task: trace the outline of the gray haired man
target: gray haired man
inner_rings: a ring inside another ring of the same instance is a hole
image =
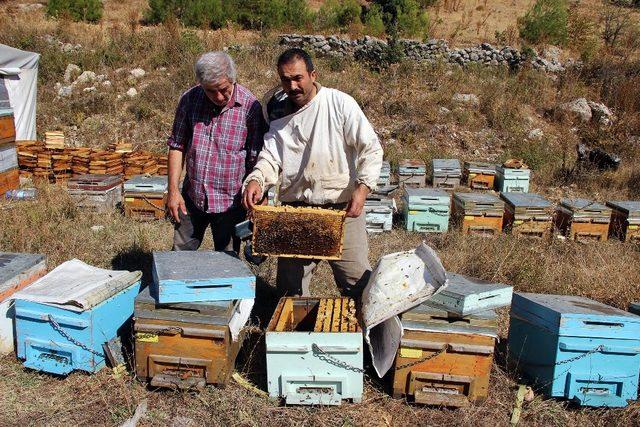
[[[179,100],[175,116],[172,133],[168,140],[168,209],[175,223],[173,250],[196,250],[200,247],[207,227],[211,228],[215,250],[239,250],[239,241],[233,237],[233,227],[244,219],[245,213],[240,203],[240,194],[244,177],[253,167],[263,143],[263,136],[266,128],[260,103],[250,91],[236,82],[236,69],[232,58],[226,53],[218,51],[203,54],[195,64],[195,74],[198,84],[185,92]],[[182,191],[178,190],[182,168],[187,166]]]

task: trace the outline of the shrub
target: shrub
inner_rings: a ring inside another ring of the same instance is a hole
[[[372,4],[369,8],[365,15],[364,23],[367,34],[380,37],[384,35],[385,31],[385,27],[383,19],[382,10],[378,4]]]
[[[361,18],[362,8],[357,0],[347,0],[345,1],[329,0],[320,7],[317,18],[318,23],[321,28],[331,29],[334,28],[345,29],[354,24],[361,24]]]
[[[568,13],[566,0],[537,0],[525,16],[518,19],[519,33],[521,38],[531,43],[539,43],[544,42],[561,45],[566,44],[568,33]]]
[[[400,34],[408,36],[414,36],[419,35],[424,36],[428,28],[429,22],[428,15],[421,5],[415,0],[375,0],[374,3],[380,6],[384,23],[388,34],[393,38]]]
[[[47,14],[54,17],[67,16],[76,21],[80,21],[95,22],[99,21],[102,16],[103,8],[102,2],[99,0],[49,0],[47,7]]]

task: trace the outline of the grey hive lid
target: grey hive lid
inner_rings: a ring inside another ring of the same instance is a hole
[[[242,278],[254,278],[254,275],[243,261],[237,257],[224,252],[208,251],[161,251],[153,253],[154,268],[160,281],[166,280],[187,281],[217,279]]]
[[[147,191],[156,192],[163,192],[167,190],[168,184],[168,176],[157,176],[137,175],[128,180],[124,184],[124,189],[127,191],[149,192]]]
[[[461,168],[460,161],[457,159],[434,159],[433,158],[432,163],[434,170],[437,169],[459,169]]]
[[[39,254],[21,253],[0,252],[0,292],[3,292],[3,284],[5,284],[26,270],[44,262],[45,258],[44,255]]]
[[[506,202],[515,207],[533,207],[546,208],[552,205],[547,199],[538,194],[532,193],[523,193],[505,192],[500,195]]]
[[[496,195],[488,193],[468,192],[469,193],[454,192],[454,197],[464,203],[483,203],[490,204],[497,203],[501,204],[503,203]]]
[[[610,210],[606,206],[600,203],[590,200],[581,198],[569,199],[566,198],[561,200],[561,205],[573,211],[579,211],[583,210],[590,211],[595,211]]]
[[[628,214],[640,214],[640,201],[609,201],[605,204],[608,206],[624,212]]]
[[[406,187],[405,192],[406,196],[411,197],[449,197],[449,193],[443,190],[432,188],[412,188]]]

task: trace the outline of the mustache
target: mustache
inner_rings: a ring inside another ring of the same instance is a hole
[[[286,93],[290,96],[291,96],[299,94],[302,94],[302,91],[300,90],[293,90]]]

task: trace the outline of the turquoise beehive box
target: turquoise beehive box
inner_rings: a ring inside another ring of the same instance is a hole
[[[547,396],[567,399],[584,406],[605,407],[622,407],[628,405],[628,401],[637,399],[638,381],[640,370],[640,316],[582,297],[523,293],[515,293],[512,301],[508,348],[510,356],[525,378],[537,385]]]
[[[428,188],[405,188],[403,199],[405,224],[408,231],[423,232],[448,232],[450,212],[450,194],[443,190]]]
[[[530,173],[532,172],[527,168],[522,168],[518,169],[514,168],[508,168],[502,165],[496,167],[496,175],[495,180],[496,190],[502,192],[524,193],[528,193],[529,189]]]
[[[501,307],[510,305],[512,299],[513,287],[498,283],[491,282],[454,273],[447,272],[448,285],[437,292],[427,300],[430,304],[460,316],[466,316],[477,313],[495,309]]]
[[[78,260],[71,260],[59,266],[50,273],[15,295],[16,350],[18,358],[24,359],[24,367],[59,375],[66,375],[75,370],[96,372],[105,366],[107,360],[102,346],[128,330],[133,313],[134,300],[140,289],[140,272],[115,271],[99,269],[87,265]]]
[[[200,302],[255,298],[255,276],[243,261],[233,254],[213,251],[162,251],[153,253],[153,290],[159,303]]]
[[[363,393],[363,335],[355,317],[355,302],[348,298],[294,298],[281,298],[266,331],[266,353],[268,390],[270,397],[282,398],[286,404],[309,405],[339,405],[346,399],[360,403]]]

